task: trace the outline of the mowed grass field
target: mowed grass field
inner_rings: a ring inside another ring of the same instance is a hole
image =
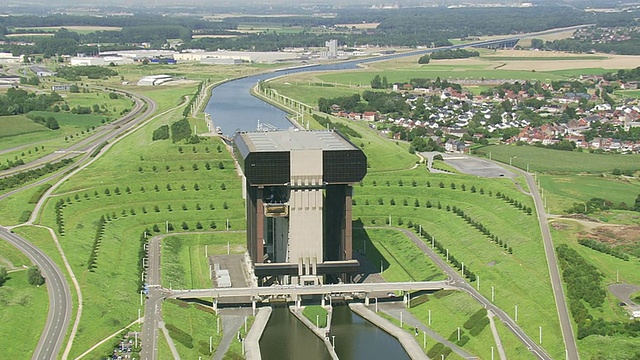
[[[151,142],[151,134],[156,127],[181,119],[182,107],[154,120],[151,124],[125,137],[102,158],[64,184],[47,204],[41,222],[57,230],[54,205],[61,198],[67,203],[63,209],[64,235],[60,236],[60,241],[83,291],[84,311],[71,356],[77,356],[97,342],[133,321],[139,308],[137,283],[139,275],[137,254],[140,247],[140,236],[145,229],[153,230],[155,224],[160,232],[164,232],[167,220],[178,231],[197,231],[198,221],[208,230],[212,221],[217,224],[217,229],[223,229],[228,217],[232,229],[244,229],[244,207],[241,195],[241,185],[229,153],[219,140],[211,139],[195,145],[173,144],[168,140]],[[97,266],[92,272],[86,268],[97,229],[96,225],[101,216],[109,217],[98,251]],[[177,105],[181,100],[164,94],[158,97],[163,111]],[[183,222],[189,227],[183,230]]]
[[[210,358],[215,351],[223,335],[222,328],[218,334],[216,327],[218,317],[212,309],[203,305],[195,303],[190,303],[179,300],[167,300],[162,303],[163,320],[170,330],[173,327],[191,336],[191,342],[188,338],[183,340],[181,337],[173,335],[173,341],[181,357],[185,359],[197,359],[200,357],[206,357]],[[210,337],[212,337],[212,346],[213,352],[209,353]],[[222,321],[220,321],[220,327],[222,327]]]
[[[613,154],[593,154],[586,152],[566,151],[554,150],[532,146],[498,145],[491,145],[475,150],[480,156],[490,157],[494,160],[508,164],[511,157],[511,164],[521,169],[527,169],[528,164],[530,172],[559,173],[590,173],[594,174],[605,173],[611,173],[614,169],[640,171],[640,154],[632,154],[619,155]]]
[[[640,272],[638,272],[638,259],[633,257],[628,262],[578,244],[579,234],[586,229],[580,224],[570,220],[553,220],[551,230],[555,244],[566,244],[574,249],[590,263],[598,268],[603,276],[602,283],[604,287],[615,283],[618,279],[620,283],[633,284],[640,284]],[[638,348],[637,339],[616,335],[605,337],[592,335],[577,341],[580,352],[582,357],[589,358],[604,356],[608,359],[631,359],[637,354]],[[624,322],[628,321],[629,314],[623,308],[618,306],[619,300],[608,291],[603,307],[593,309],[587,304],[590,314],[595,318],[602,318],[608,321],[617,321]]]
[[[470,270],[481,277],[480,291],[487,298],[491,299],[491,286],[495,288],[495,303],[513,316],[512,311],[517,304],[519,308],[519,323],[531,337],[535,337],[539,326],[543,326],[549,333],[549,339],[544,348],[553,356],[560,356],[563,350],[560,332],[537,220],[495,196],[498,191],[528,206],[533,206],[531,199],[518,191],[514,183],[507,179],[486,179],[458,174],[430,174],[423,165],[416,169],[386,173],[374,173],[367,175],[362,186],[354,186],[353,218],[361,220],[365,226],[385,226],[390,216],[392,225],[406,227],[409,222],[422,225],[423,230],[431,234]],[[513,255],[507,252],[452,212],[445,210],[447,206],[461,209],[475,220],[483,224],[493,233],[513,247]],[[370,236],[374,242],[385,244],[390,241],[388,235],[376,236],[374,231]],[[415,246],[409,253],[416,257],[420,252]],[[387,246],[378,251],[386,257]],[[457,186],[455,190],[450,187],[453,182]],[[471,187],[475,187],[476,193],[471,193]],[[356,239],[354,247],[361,246]],[[439,187],[440,182],[444,183],[444,188]],[[461,190],[464,184],[467,191]],[[485,195],[480,195],[481,188]],[[530,293],[535,288],[535,294]],[[431,207],[427,208],[428,201]]]
[[[24,254],[4,240],[0,240],[0,266],[10,271],[8,280],[0,286],[0,334],[2,349],[2,357],[11,358],[22,358],[32,353],[38,342],[46,320],[48,309],[48,294],[45,286],[37,287],[28,284],[27,271],[24,267],[33,265]],[[26,323],[25,319],[30,319]]]
[[[225,232],[208,229],[209,233],[179,234],[168,236],[162,239],[162,247],[163,253],[161,261],[163,288],[186,289],[209,288],[213,285],[209,275],[210,269],[208,259],[204,255],[227,254],[227,250],[232,254],[243,254],[246,250],[246,235],[244,231]],[[225,222],[218,225],[224,230]]]
[[[562,214],[576,203],[583,203],[588,201],[593,198],[599,198],[611,201],[617,206],[622,203],[632,207],[636,198],[640,192],[640,181],[636,178],[618,176],[614,176],[609,173],[604,177],[597,175],[591,175],[587,174],[579,175],[542,174],[538,175],[538,179],[543,190],[547,201],[547,207],[549,212],[555,214]]]

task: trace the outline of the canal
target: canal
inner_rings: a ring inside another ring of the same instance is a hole
[[[379,359],[408,360],[408,356],[396,338],[383,331],[358,315],[352,312],[346,304],[333,306],[333,311],[330,338],[335,341],[335,350],[340,360],[364,360]],[[261,357],[266,360],[298,359],[313,360],[320,360],[331,359],[323,341],[310,331],[304,324],[291,314],[286,306],[279,306],[274,308],[270,319],[260,341]]]
[[[212,91],[211,97],[205,109],[211,116],[214,128],[219,127],[225,135],[231,136],[237,131],[255,131],[259,122],[269,124],[279,129],[286,129],[292,126],[286,116],[285,112],[251,95],[249,90],[260,81],[300,72],[313,71],[329,71],[355,69],[359,63],[386,60],[396,57],[407,56],[407,54],[392,55],[310,67],[281,70],[270,73],[251,76],[230,81],[215,87]],[[357,360],[386,359],[403,360],[409,358],[397,339],[383,331],[349,310],[345,304],[340,306],[334,306],[331,328],[331,336],[335,336],[336,353],[341,360]],[[289,313],[288,307],[276,305],[260,341],[260,347],[263,359],[268,360],[296,359],[315,360],[330,359],[330,355],[323,342],[295,317]],[[422,54],[433,50],[425,50]]]

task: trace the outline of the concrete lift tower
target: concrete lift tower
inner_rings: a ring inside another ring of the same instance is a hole
[[[239,132],[234,137],[234,151],[243,172],[243,195],[246,200],[247,228],[247,247],[254,266],[255,274],[263,285],[270,283],[310,285],[320,284],[326,281],[326,275],[332,280],[341,279],[346,282],[350,280],[350,274],[358,271],[360,263],[352,258],[352,225],[351,213],[353,184],[362,180],[367,170],[367,159],[363,152],[339,133],[332,131],[301,131],[292,129],[285,131],[261,132]]]

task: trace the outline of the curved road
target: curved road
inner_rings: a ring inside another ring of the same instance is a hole
[[[68,326],[70,322],[72,311],[72,300],[69,286],[60,268],[56,266],[53,260],[42,251],[23,238],[13,233],[0,226],[0,236],[12,244],[24,253],[35,264],[39,267],[45,278],[47,289],[49,296],[49,309],[46,324],[41,337],[31,359],[40,359],[47,360],[57,358],[59,350],[61,349]]]
[[[46,324],[38,344],[31,359],[56,359],[61,348],[70,322],[72,310],[72,300],[69,286],[62,272],[55,262],[42,251],[25,239],[0,226],[0,237],[6,240],[18,248],[40,268],[45,278],[49,297],[49,310]],[[88,152],[104,141],[112,140],[128,131],[145,120],[156,111],[156,105],[154,101],[146,96],[136,95],[135,100],[138,105],[134,110],[122,118],[113,123],[99,134],[89,137],[94,141],[90,143],[83,141],[86,153],[75,165],[77,171],[91,163],[91,160],[96,160],[98,156],[91,158]],[[31,218],[28,223],[32,223],[39,213],[48,195],[62,182],[76,172],[72,172],[47,191],[36,205]],[[67,173],[58,171],[58,173],[26,186],[11,191],[0,196],[0,200],[16,192],[35,186]],[[148,104],[146,110],[140,113],[145,108],[144,103]]]
[[[58,150],[19,166],[2,171],[0,171],[0,178],[12,175],[27,170],[41,167],[48,163],[59,161],[63,159],[76,157],[79,154],[86,154],[85,157],[89,155],[93,148],[102,142],[110,140],[114,136],[107,136],[111,133],[119,133],[129,128],[131,123],[135,123],[133,120],[139,117],[141,111],[149,99],[143,96],[137,95],[132,99],[135,104],[131,111],[122,117],[108,124],[98,127],[96,132],[86,138],[72,144],[65,148]],[[148,109],[144,113],[149,113]]]

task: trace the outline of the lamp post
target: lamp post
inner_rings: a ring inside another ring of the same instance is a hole
[[[140,304],[142,307],[143,303],[143,290],[140,290]]]
[[[316,318],[316,330],[319,330],[319,316],[317,313]]]

